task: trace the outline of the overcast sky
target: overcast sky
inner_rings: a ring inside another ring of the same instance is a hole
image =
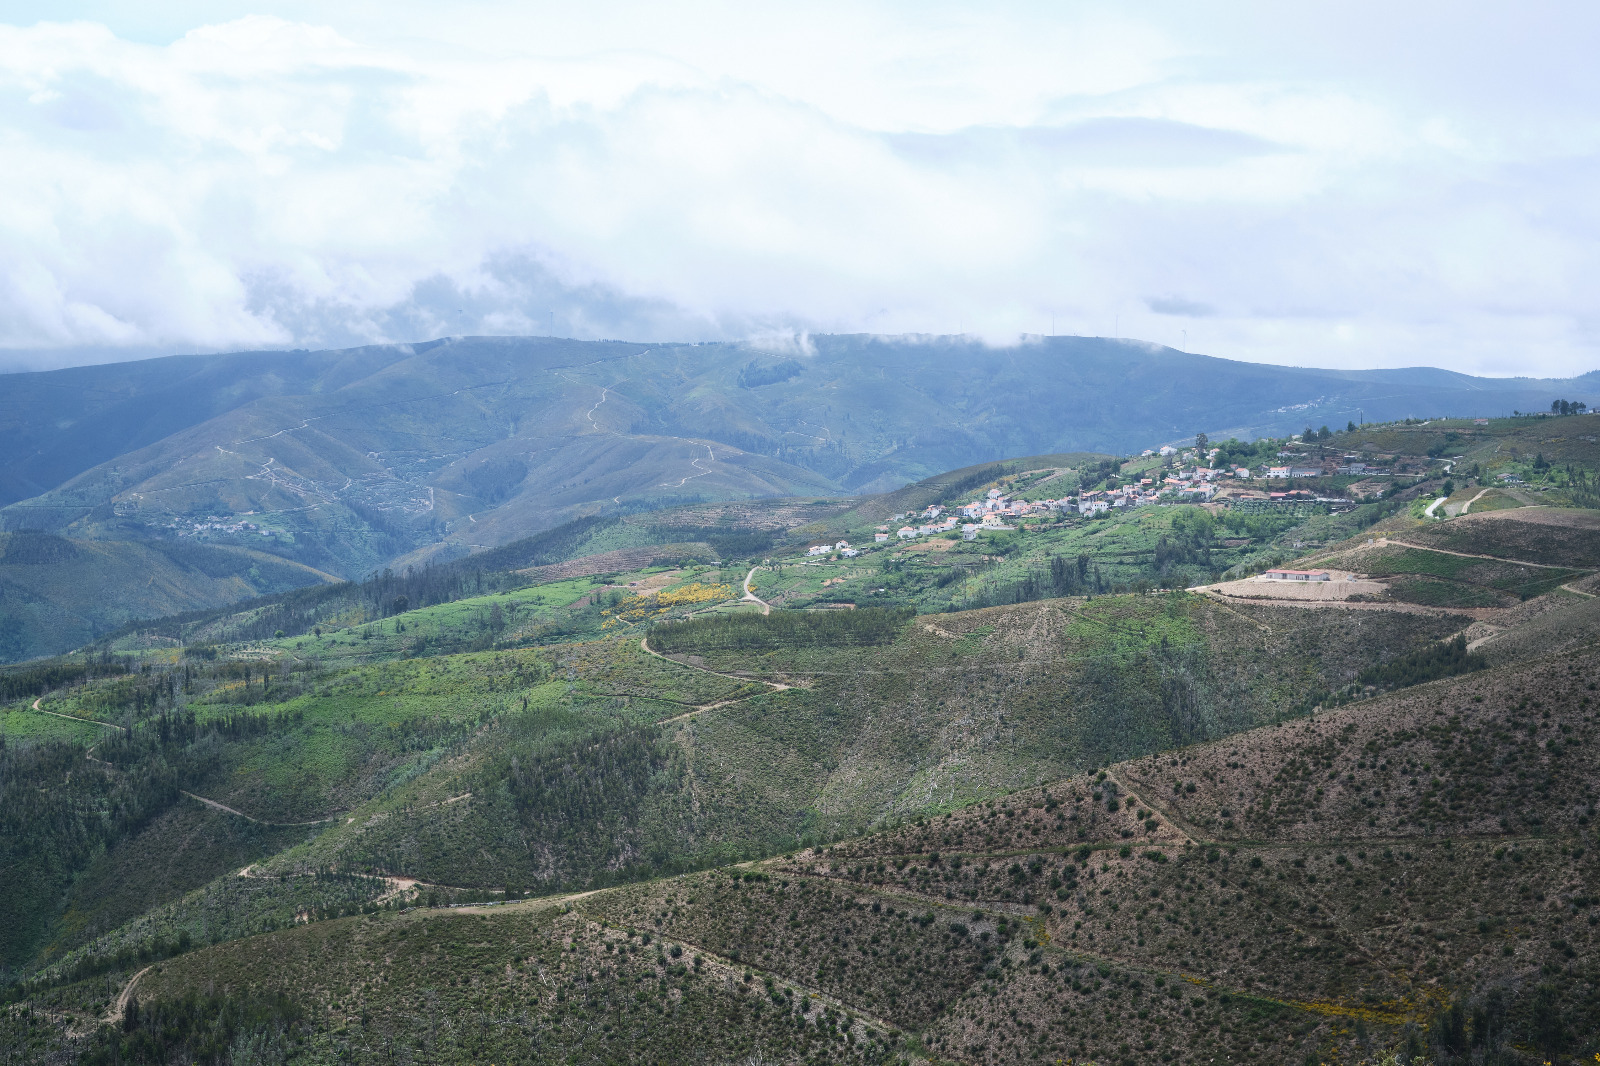
[[[1477,373],[1563,376],[1600,368],[1600,5],[1572,3],[1080,4],[426,3],[76,2],[0,3],[0,363],[51,365],[170,351],[333,346],[454,334],[521,333],[644,339],[783,338],[807,332],[975,333],[998,345],[1030,333],[1122,335],[1232,358],[1327,367],[1438,365]]]

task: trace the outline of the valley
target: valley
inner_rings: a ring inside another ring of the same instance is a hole
[[[1319,501],[1270,496],[1258,478],[1221,486],[1211,499],[1082,510],[1047,505],[1164,477],[1185,458],[1043,454],[948,471],[876,497],[701,500],[662,510],[582,519],[468,557],[126,624],[73,653],[0,670],[3,751],[0,1062],[153,1062],[170,1053],[271,1062],[817,1062],[1376,1063],[1396,1054],[1437,1063],[1578,1063],[1600,1052],[1595,829],[1600,722],[1600,514],[1588,503],[1600,457],[1571,419],[1364,427],[1273,449],[1390,456],[1382,492],[1353,499],[1331,475]],[[996,528],[917,531],[984,499],[1015,502]],[[1272,570],[1350,574],[1313,599],[1289,594]],[[1509,482],[1513,504],[1478,510]],[[1451,471],[1428,452],[1448,440]]]

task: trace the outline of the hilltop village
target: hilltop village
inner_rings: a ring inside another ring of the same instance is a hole
[[[1015,521],[1029,517],[1048,519],[1067,515],[1094,516],[1116,510],[1175,503],[1228,502],[1232,504],[1287,502],[1310,502],[1338,506],[1383,491],[1380,483],[1359,486],[1349,494],[1331,487],[1327,496],[1307,488],[1290,487],[1293,482],[1336,477],[1387,478],[1398,471],[1362,454],[1316,455],[1317,433],[1309,433],[1310,444],[1297,434],[1275,453],[1277,461],[1252,465],[1219,463],[1225,448],[1200,446],[1183,449],[1170,445],[1147,450],[1108,478],[1102,488],[1083,483],[1074,491],[1055,497],[990,489],[981,497],[953,507],[933,503],[917,513],[897,513],[890,521],[906,523],[896,528],[883,524],[873,532],[878,544],[959,531],[968,542],[983,533],[1016,529]],[[847,558],[859,553],[845,540],[831,546]],[[813,545],[808,554],[829,555],[830,545]],[[1033,482],[1035,490],[1057,475]]]

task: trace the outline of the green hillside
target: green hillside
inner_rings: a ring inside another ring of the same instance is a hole
[[[279,557],[250,549],[169,541],[132,542],[68,539],[39,532],[0,533],[0,661],[13,661],[54,654],[87,644],[132,620],[156,618],[190,610],[214,608],[256,596],[332,581],[329,575]]]
[[[952,471],[879,500],[780,499],[689,503],[664,512],[586,519],[472,557],[128,626],[78,654],[0,669],[0,958],[5,969],[0,1061],[409,1062],[682,1061],[1232,1063],[1576,1063],[1600,1054],[1594,835],[1600,717],[1600,523],[1582,503],[1600,452],[1574,452],[1508,483],[1486,460],[1553,428],[1525,418],[1484,448],[1479,472],[1431,470],[1430,447],[1374,462],[1417,464],[1367,500],[1128,507],[1103,517],[1039,511],[982,534],[874,540],[885,519],[999,490],[1029,500],[1156,474],[1161,460],[1053,454]],[[1360,573],[1359,596],[1321,600],[1230,595],[1235,580],[1282,563]],[[1503,484],[1520,505],[1464,514],[1425,506]],[[1347,434],[1268,448],[1337,449]]]
[[[827,846],[801,849],[768,861],[586,894],[472,909],[378,909],[180,954],[143,972],[121,1031],[105,1028],[88,1046],[127,1053],[145,1032],[173,1047],[231,1017],[230,1038],[277,1048],[285,1061],[386,1061],[392,1050],[438,1062],[640,1058],[671,1063],[705,1055],[799,1061],[1023,1062],[1057,1058],[1101,1062],[1370,1062],[1394,1053],[1434,1062],[1579,1062],[1600,1051],[1600,976],[1591,887],[1599,876],[1592,835],[1596,723],[1593,655],[1574,655],[1442,683],[1331,714],[1120,764]],[[90,981],[38,994],[39,1009],[104,1009],[104,983]],[[1490,743],[1508,730],[1530,734],[1518,747]],[[13,1046],[50,1035],[13,1026]],[[1535,798],[1550,816],[1531,823],[1522,814]]]

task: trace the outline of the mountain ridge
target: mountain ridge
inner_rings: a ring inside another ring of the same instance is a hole
[[[1543,409],[1552,397],[1600,401],[1600,373],[1566,381],[1478,379],[1432,368],[1370,371],[1313,370],[1237,362],[1105,338],[1040,338],[1006,349],[965,339],[818,335],[800,352],[774,353],[747,345],[563,341],[550,338],[459,338],[323,352],[265,352],[193,356],[5,376],[0,416],[0,523],[82,537],[138,540],[186,534],[216,539],[216,525],[247,521],[270,532],[243,543],[345,576],[359,576],[398,558],[446,557],[501,544],[585,514],[622,513],[700,501],[770,496],[872,494],[950,469],[1016,455],[1090,451],[1126,453],[1201,431],[1244,435],[1292,432],[1306,424],[1428,415],[1453,406]]]

